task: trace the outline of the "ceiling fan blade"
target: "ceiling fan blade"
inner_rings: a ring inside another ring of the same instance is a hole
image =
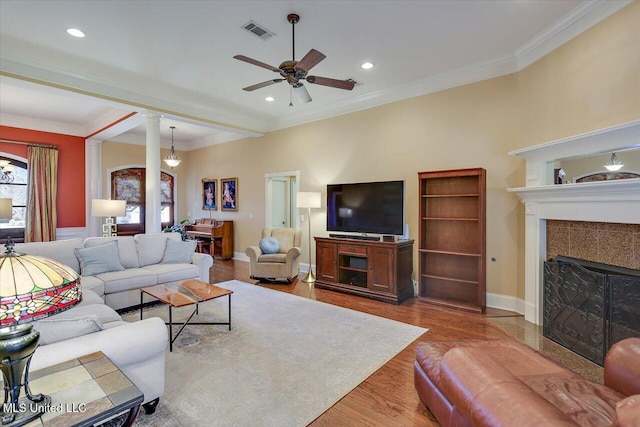
[[[251,91],[265,87],[279,82],[284,81],[284,79],[279,78],[281,79],[276,79],[270,80],[250,86],[243,88],[243,90],[247,91]]]
[[[311,49],[297,64],[295,68],[297,69],[301,69],[308,72],[312,68],[320,62],[326,58],[326,56],[320,52],[314,49]]]
[[[341,80],[323,77],[313,76],[307,76],[306,79],[309,83],[317,84],[330,87],[348,90],[352,90],[355,85],[355,82],[350,80]]]
[[[299,86],[294,86],[293,89],[298,97],[301,103],[307,103],[313,100],[311,98],[305,86],[301,84],[297,85]]]
[[[268,69],[274,72],[280,73],[282,71],[278,68],[270,65],[254,59],[247,57],[243,55],[237,55],[233,58],[254,65],[264,68]]]

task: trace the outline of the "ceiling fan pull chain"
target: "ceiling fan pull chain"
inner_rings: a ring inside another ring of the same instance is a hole
[[[293,88],[294,87],[290,86],[290,102],[289,106],[292,107],[293,107],[292,100],[292,94]]]

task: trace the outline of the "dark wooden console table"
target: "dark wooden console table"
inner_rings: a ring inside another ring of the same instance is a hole
[[[404,240],[396,242],[371,241],[352,239],[316,237],[316,287],[340,291],[398,304],[415,294],[411,277],[413,270],[413,240]]]

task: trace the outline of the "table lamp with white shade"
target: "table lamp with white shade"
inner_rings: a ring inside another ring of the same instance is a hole
[[[309,265],[309,269],[306,277],[302,279],[303,282],[308,283],[314,283],[316,278],[312,270],[312,266],[311,247],[312,243],[311,238],[311,222],[310,216],[312,208],[321,208],[321,193],[317,192],[297,192],[297,208],[307,208],[308,212],[307,219],[308,217],[308,225]]]
[[[126,215],[126,200],[97,199],[92,199],[92,216],[97,217],[102,217],[106,218],[105,222],[102,226],[103,233],[103,237],[111,237],[117,235],[117,226],[114,222],[113,217],[121,217]]]
[[[12,205],[12,199],[10,198],[0,198],[0,220],[9,219],[13,218]],[[3,238],[4,236],[0,234],[0,238]]]
[[[0,219],[11,219],[13,215],[12,214],[12,199],[10,198],[0,198]]]

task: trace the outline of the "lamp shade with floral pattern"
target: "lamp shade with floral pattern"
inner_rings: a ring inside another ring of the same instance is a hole
[[[79,276],[73,269],[52,259],[33,255],[17,254],[13,249],[13,242],[9,241],[6,246],[6,252],[0,255],[0,328],[35,321],[68,309],[80,302],[82,298]]]

